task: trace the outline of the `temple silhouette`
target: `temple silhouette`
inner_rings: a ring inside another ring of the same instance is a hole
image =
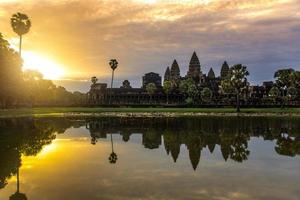
[[[222,64],[220,73],[217,77],[212,67],[207,74],[203,73],[201,64],[196,52],[193,52],[188,66],[189,66],[185,76],[181,76],[180,67],[175,59],[170,67],[167,67],[163,76],[164,80],[162,82],[162,78],[158,73],[152,72],[146,73],[142,78],[142,86],[138,88],[133,88],[131,85],[129,80],[124,80],[122,86],[119,88],[108,88],[107,83],[93,83],[87,95],[89,105],[103,105],[107,104],[120,105],[165,105],[168,100],[168,105],[184,105],[186,102],[186,96],[179,88],[181,81],[191,78],[193,79],[197,87],[198,91],[200,91],[204,88],[208,88],[212,91],[213,101],[209,103],[212,105],[234,105],[235,99],[235,94],[225,94],[227,101],[223,100],[224,94],[220,95],[220,89],[221,81],[227,77],[230,69],[229,65],[226,61]],[[249,91],[243,94],[247,101],[241,101],[241,105],[257,105],[260,99],[268,95],[269,91],[274,85],[273,81],[263,82],[263,86],[251,86]],[[169,81],[172,87],[171,92],[167,95],[163,88],[163,84],[165,81]],[[156,87],[154,94],[150,95],[146,88],[149,83],[153,83]],[[200,101],[195,104],[207,104],[207,102],[200,102]]]

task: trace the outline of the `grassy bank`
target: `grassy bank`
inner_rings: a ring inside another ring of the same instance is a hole
[[[37,116],[80,116],[78,115],[87,116],[151,116],[187,116],[210,115],[227,115],[229,116],[236,115],[236,110],[233,108],[97,108],[75,107],[54,107],[50,108],[46,107],[40,108],[32,108],[8,109],[0,110],[0,117]],[[285,109],[277,108],[245,108],[241,110],[240,115],[250,115],[248,116],[257,115],[270,115],[274,116],[287,115],[300,116],[300,108],[283,108]]]

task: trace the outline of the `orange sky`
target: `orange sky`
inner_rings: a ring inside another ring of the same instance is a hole
[[[17,11],[28,14],[32,21],[31,32],[24,37],[24,52],[33,54],[34,62],[27,57],[27,65],[38,65],[46,61],[49,69],[56,69],[57,77],[65,81],[57,81],[68,89],[86,91],[89,83],[83,82],[96,75],[101,82],[109,82],[111,72],[107,62],[112,58],[117,58],[120,65],[116,73],[116,85],[120,84],[124,79],[129,79],[133,85],[139,87],[141,83],[141,77],[145,72],[153,71],[163,75],[166,67],[171,64],[174,57],[178,60],[181,70],[181,75],[185,75],[190,57],[194,49],[198,54],[202,65],[202,69],[206,74],[211,66],[219,73],[220,67],[225,59],[231,64],[242,63],[248,66],[252,84],[272,79],[274,70],[284,66],[300,69],[300,0],[172,0],[64,0],[0,0],[0,32],[16,46],[18,41],[10,26],[10,16]],[[44,75],[55,73],[44,69]],[[42,67],[26,66],[34,68]]]

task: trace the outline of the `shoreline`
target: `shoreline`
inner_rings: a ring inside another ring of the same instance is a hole
[[[205,116],[228,117],[296,117],[300,117],[300,108],[283,108],[285,109],[277,108],[243,108],[239,114],[234,108],[130,108],[126,107],[120,108],[103,108],[99,107],[95,108],[81,107],[40,107],[38,108],[28,108],[6,109],[0,110],[0,118],[27,117],[115,117],[156,118],[160,118],[189,117],[200,117]]]

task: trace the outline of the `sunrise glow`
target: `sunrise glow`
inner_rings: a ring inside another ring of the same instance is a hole
[[[24,60],[23,69],[24,70],[30,69],[31,70],[36,70],[40,72],[46,79],[57,80],[63,77],[64,73],[64,70],[62,66],[54,61],[53,61],[48,58],[38,54],[34,52],[29,51],[25,51],[22,56]]]

